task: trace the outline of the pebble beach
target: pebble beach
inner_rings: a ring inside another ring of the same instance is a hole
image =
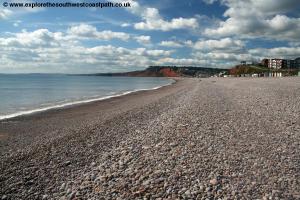
[[[285,78],[181,78],[174,84],[150,91],[142,91],[119,97],[63,109],[58,109],[27,116],[0,121],[0,200],[15,199],[129,199],[260,199],[265,200],[278,199],[300,199],[300,77],[287,77]]]

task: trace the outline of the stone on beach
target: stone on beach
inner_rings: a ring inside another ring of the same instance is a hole
[[[1,199],[19,199],[23,197],[30,199],[234,199],[299,199],[300,183],[299,159],[300,129],[300,78],[269,79],[263,78],[256,79],[248,78],[233,79],[211,78],[209,79],[181,79],[174,85],[154,91],[143,92],[67,110],[63,110],[31,118],[25,118],[17,124],[0,123],[0,132],[13,133],[12,140],[1,140],[0,147],[1,164],[0,169]]]

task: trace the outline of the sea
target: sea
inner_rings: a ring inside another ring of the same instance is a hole
[[[22,115],[26,115],[51,109],[61,108],[77,104],[81,104],[101,100],[123,95],[138,91],[158,89],[159,88],[166,85],[172,84],[174,80],[165,78],[155,77],[109,77],[97,76],[75,75],[53,74],[0,74],[0,120],[6,119]]]

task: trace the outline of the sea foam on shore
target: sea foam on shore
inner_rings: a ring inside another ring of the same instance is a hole
[[[103,100],[128,94],[139,91],[151,90],[159,88],[173,83],[173,80],[161,78],[142,78],[120,77],[104,77],[82,76],[50,75],[1,75],[0,94],[2,102],[0,113],[0,120],[12,118],[24,115],[27,115],[52,109],[56,109]]]

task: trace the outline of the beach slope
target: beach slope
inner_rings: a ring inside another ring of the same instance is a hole
[[[220,78],[196,79],[181,79],[175,84],[151,91],[139,92],[98,102],[26,116],[0,122],[0,198],[5,199],[151,199],[159,198],[182,199],[261,199],[300,199],[300,189],[300,78]]]

